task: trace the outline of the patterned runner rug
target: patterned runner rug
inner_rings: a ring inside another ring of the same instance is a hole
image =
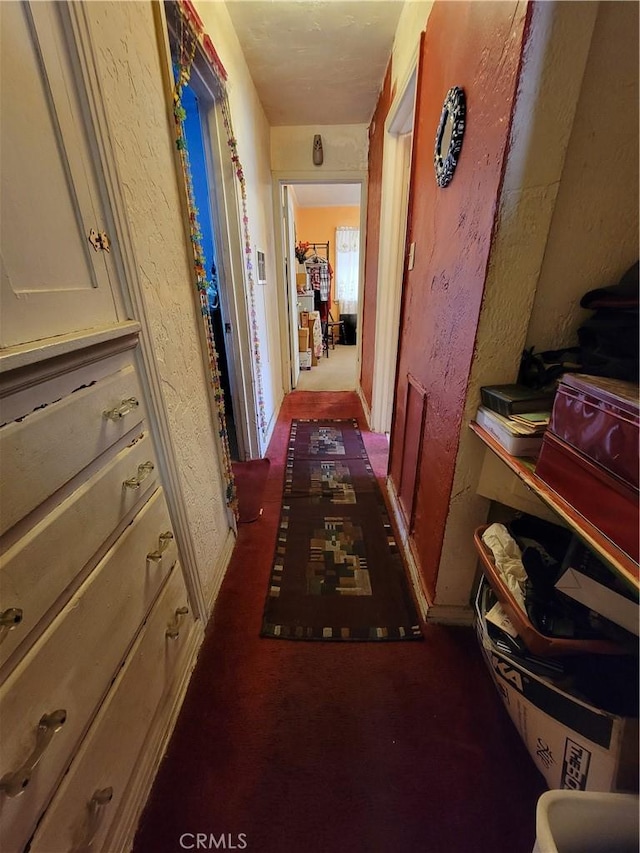
[[[312,640],[383,640],[422,639],[418,618],[384,502],[368,458],[356,419],[342,420],[293,420],[290,433],[283,500],[275,554],[264,613],[261,637]]]

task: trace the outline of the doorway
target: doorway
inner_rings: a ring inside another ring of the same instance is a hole
[[[406,82],[398,88],[398,93],[385,122],[383,164],[380,232],[390,235],[379,247],[379,282],[385,282],[379,291],[375,322],[375,362],[372,366],[372,390],[371,425],[376,431],[390,433],[392,423],[403,282],[406,269],[412,269],[414,251],[406,244],[410,187],[415,104],[417,77],[417,54]]]
[[[216,247],[213,211],[209,188],[211,182],[208,174],[202,117],[198,98],[191,86],[187,85],[183,88],[182,103],[185,110],[184,129],[188,148],[195,202],[198,209],[202,248],[205,259],[205,268],[207,275],[207,292],[209,313],[218,360],[218,365],[224,398],[224,409],[230,453],[233,460],[240,460],[238,437],[233,401],[226,337],[231,331],[231,324],[225,320],[221,292],[223,285],[222,269],[219,263]]]
[[[288,335],[288,372],[291,389],[314,391],[329,390],[356,390],[359,376],[359,322],[362,282],[362,187],[359,182],[331,183],[281,182],[282,202],[282,232],[285,300]]]

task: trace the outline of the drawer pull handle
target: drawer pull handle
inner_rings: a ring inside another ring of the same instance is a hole
[[[137,471],[137,475],[124,481],[123,485],[128,488],[134,489],[138,489],[143,481],[154,469],[154,464],[150,461],[146,461],[138,466]]]
[[[176,608],[175,614],[172,620],[168,625],[166,632],[166,636],[171,639],[175,639],[179,638],[181,619],[189,613],[189,608],[186,606]]]
[[[168,531],[159,535],[159,545],[157,550],[147,554],[147,560],[157,562],[161,561],[163,554],[167,549],[174,538],[172,531]]]
[[[84,837],[73,849],[72,853],[89,853],[101,824],[101,820],[105,808],[111,801],[113,797],[113,787],[109,787],[96,790],[88,804],[88,818]]]
[[[6,774],[0,781],[0,791],[5,793],[9,797],[16,797],[22,793],[28,785],[35,769],[52,739],[55,733],[59,731],[66,720],[67,715],[66,710],[62,709],[43,715],[38,724],[36,743],[32,753],[23,764],[16,771]]]
[[[110,410],[105,410],[103,413],[104,418],[116,421],[121,419],[139,406],[139,402],[135,397],[131,397],[122,400],[120,405]]]
[[[0,643],[2,643],[10,631],[16,627],[23,620],[23,613],[22,609],[16,608],[9,608],[0,613]]]

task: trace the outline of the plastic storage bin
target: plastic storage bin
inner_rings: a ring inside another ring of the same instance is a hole
[[[543,635],[534,626],[528,618],[527,613],[523,611],[502,579],[495,565],[492,554],[482,540],[482,535],[489,525],[485,525],[475,530],[474,543],[479,554],[483,572],[496,596],[502,605],[522,641],[533,654],[544,657],[590,653],[599,654],[620,654],[624,651],[616,644],[608,640],[568,639]]]
[[[562,790],[547,791],[539,798],[536,813],[536,842],[533,853],[637,853],[639,846],[639,799],[634,795]]]

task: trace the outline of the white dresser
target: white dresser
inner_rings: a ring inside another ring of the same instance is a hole
[[[2,399],[0,437],[0,721],[0,848],[6,853],[23,850],[33,836],[30,849],[51,853],[69,850],[118,850],[131,830],[126,810],[136,801],[134,768],[153,760],[164,742],[201,634],[191,614],[146,412],[137,356],[137,333],[133,331],[94,346],[85,346],[51,360],[4,371],[0,383]],[[21,359],[0,354],[0,364],[17,362]]]
[[[162,400],[152,377],[152,347],[137,317],[131,292],[123,283],[133,263],[116,228],[124,218],[114,215],[104,183],[107,167],[98,160],[97,132],[88,115],[91,52],[78,42],[83,23],[81,4],[0,3],[3,85],[1,94],[2,204],[0,365],[0,848],[3,852],[126,851],[180,706],[203,634],[202,622],[193,618],[199,592],[192,579],[189,598],[179,557],[191,562],[169,444],[162,430]]]

